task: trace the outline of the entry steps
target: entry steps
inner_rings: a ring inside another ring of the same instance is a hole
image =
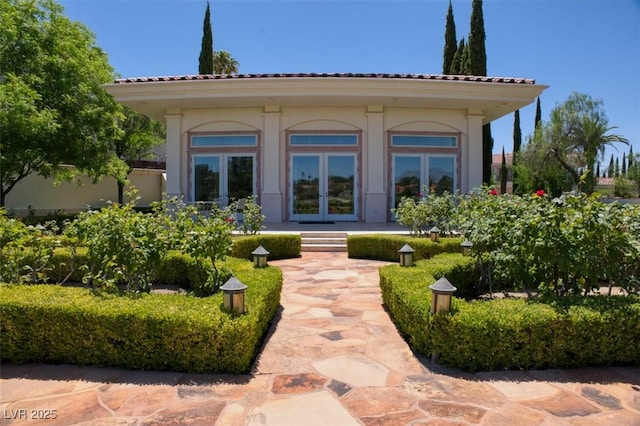
[[[301,252],[347,252],[347,232],[300,232],[301,240]]]

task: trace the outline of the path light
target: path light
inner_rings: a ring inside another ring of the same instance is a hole
[[[262,268],[267,266],[267,257],[270,253],[261,245],[259,247],[252,252],[254,263],[254,267],[258,268]]]
[[[462,249],[462,254],[466,256],[469,256],[471,252],[472,246],[473,248],[473,244],[471,241],[467,240],[466,240],[460,244],[460,245]]]
[[[430,234],[431,241],[436,242],[440,241],[439,240],[440,234],[440,229],[435,226],[429,230]]]
[[[429,287],[432,292],[430,314],[436,314],[442,312],[449,312],[451,308],[452,295],[457,289],[443,276],[437,281]],[[440,352],[434,352],[432,355],[432,362],[437,362],[440,356]]]
[[[225,310],[239,314],[243,314],[245,311],[245,291],[247,286],[241,282],[236,278],[232,276],[224,285],[219,288],[223,291],[223,301]]]
[[[402,248],[397,251],[400,255],[400,265],[404,267],[412,267],[413,265],[413,253],[416,251],[406,243]]]

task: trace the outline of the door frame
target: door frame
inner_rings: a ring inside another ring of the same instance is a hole
[[[351,151],[345,152],[338,152],[322,150],[318,150],[311,152],[290,152],[288,158],[287,197],[287,210],[289,221],[358,221],[360,209],[359,207],[360,199],[359,164],[359,156],[358,152]],[[309,215],[295,214],[293,210],[294,194],[293,175],[292,170],[295,157],[318,157],[318,165],[319,193],[318,198],[319,206],[318,213]],[[349,157],[353,159],[354,175],[353,193],[354,213],[343,215],[330,213],[328,192],[329,176],[329,157]]]

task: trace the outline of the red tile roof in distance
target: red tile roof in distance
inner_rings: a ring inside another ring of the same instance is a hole
[[[158,82],[190,81],[207,80],[250,79],[293,78],[351,78],[392,79],[432,80],[455,81],[484,82],[489,83],[535,84],[535,80],[522,78],[508,77],[491,77],[459,75],[417,74],[398,74],[364,73],[268,73],[266,74],[216,74],[173,76],[140,77],[119,79],[115,80],[115,84]]]

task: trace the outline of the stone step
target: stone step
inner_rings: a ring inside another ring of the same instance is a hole
[[[347,252],[347,243],[346,245],[347,234],[343,232],[304,232],[300,234],[301,238],[301,251],[306,252]]]

